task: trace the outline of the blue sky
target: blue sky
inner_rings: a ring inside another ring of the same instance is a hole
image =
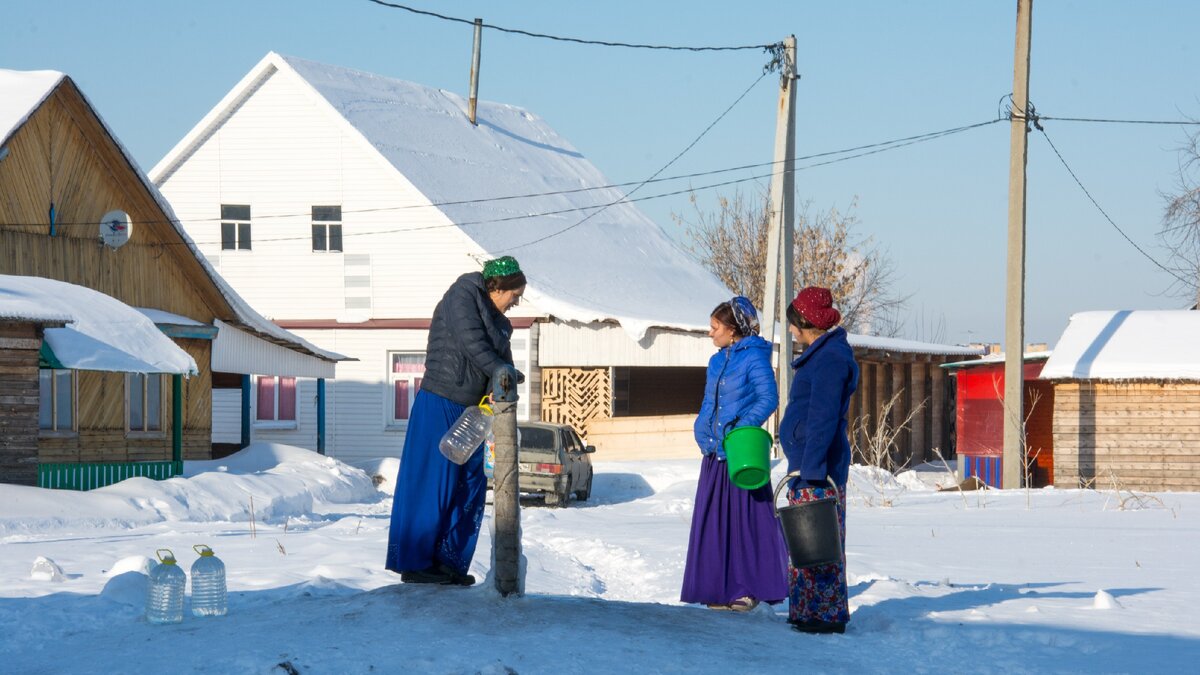
[[[404,4],[507,27],[588,39],[696,46],[758,44],[798,36],[797,155],[813,154],[994,119],[1001,97],[1011,91],[1016,0],[833,3],[676,1],[540,2],[410,1]],[[145,169],[149,169],[269,50],[466,93],[472,29],[358,0],[170,1],[27,0],[6,3],[0,35],[0,68],[57,69],[73,77]],[[799,199],[820,210],[857,203],[859,231],[887,250],[897,269],[897,291],[910,295],[907,336],[951,342],[1003,340],[1009,127],[995,124],[958,135],[796,174]],[[615,182],[644,180],[684,148],[759,75],[767,57],[758,51],[709,53],[657,52],[577,45],[484,31],[480,97],[527,107],[548,121]],[[1139,119],[1200,118],[1199,48],[1200,2],[1035,1],[1030,96],[1043,116]],[[1072,313],[1085,310],[1178,308],[1185,302],[1164,293],[1172,280],[1122,238],[1081,192],[1036,131],[1029,144],[1026,340],[1055,342]],[[1156,240],[1164,205],[1159,192],[1173,189],[1184,127],[1086,124],[1047,121],[1046,132],[1093,195],[1128,236],[1161,262],[1167,257]],[[777,79],[768,76],[664,176],[771,161]],[[683,238],[670,213],[691,213],[686,196],[641,202],[641,208],[676,238]],[[643,188],[642,194],[666,192],[670,185]],[[716,193],[705,191],[700,204],[715,204]]]

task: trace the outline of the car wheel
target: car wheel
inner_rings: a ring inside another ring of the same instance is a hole
[[[590,490],[593,478],[593,473],[590,469],[585,482],[585,487],[579,489],[575,491],[576,499],[581,502],[587,501],[590,495]]]

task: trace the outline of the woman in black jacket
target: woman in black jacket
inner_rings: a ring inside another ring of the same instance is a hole
[[[475,583],[468,573],[483,515],[486,486],[482,452],[476,452],[461,466],[448,461],[439,450],[439,441],[468,406],[477,405],[489,392],[490,379],[498,366],[513,364],[510,343],[512,324],[503,314],[518,304],[527,282],[515,258],[505,257],[486,262],[483,271],[463,274],[450,287],[434,310],[428,340],[424,376],[413,405],[397,478],[385,568],[400,573],[403,582],[466,585]]]

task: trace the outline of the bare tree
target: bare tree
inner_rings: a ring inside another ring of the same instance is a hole
[[[842,313],[842,325],[852,332],[896,335],[904,323],[898,318],[907,298],[897,296],[893,291],[894,270],[890,259],[867,237],[859,237],[855,231],[859,221],[853,213],[856,203],[843,213],[834,208],[817,213],[807,201],[799,210],[794,235],[795,258],[793,295],[805,286],[824,286],[831,289],[835,305]],[[770,203],[764,194],[747,200],[739,190],[732,197],[718,196],[716,210],[710,212],[702,209],[694,192],[690,199],[694,212],[691,218],[672,213],[673,219],[684,228],[691,241],[690,250],[734,292],[748,297],[758,308],[763,305]]]
[[[1171,261],[1178,277],[1192,282],[1177,281],[1172,285],[1172,290],[1200,305],[1200,131],[1189,136],[1179,151],[1180,157],[1176,193],[1163,193],[1166,205],[1163,221],[1164,228],[1159,232],[1159,237],[1171,252]]]

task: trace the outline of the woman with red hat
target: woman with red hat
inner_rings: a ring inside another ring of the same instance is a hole
[[[849,400],[857,387],[859,369],[843,328],[837,326],[842,316],[832,305],[832,295],[828,288],[805,287],[787,308],[789,329],[802,353],[791,362],[794,372],[788,400],[779,430],[780,442],[788,462],[788,472],[798,474],[789,485],[788,502],[794,504],[835,496],[843,553],[845,542],[845,499],[851,453],[847,432]],[[798,631],[810,633],[843,633],[850,616],[844,554],[841,562],[800,569],[789,566],[789,623]]]

